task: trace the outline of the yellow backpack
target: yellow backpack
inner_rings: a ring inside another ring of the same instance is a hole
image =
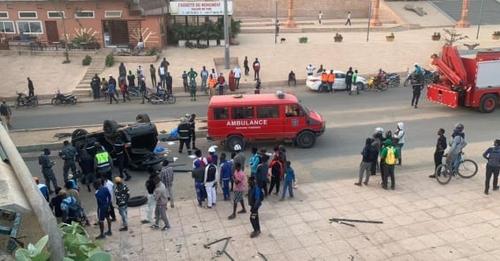
[[[388,147],[387,150],[387,154],[385,158],[385,163],[388,165],[395,165],[396,163],[396,149],[393,147]]]

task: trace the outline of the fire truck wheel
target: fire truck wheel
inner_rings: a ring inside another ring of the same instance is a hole
[[[300,133],[299,134],[296,138],[296,145],[302,148],[311,148],[315,143],[316,137],[314,133],[310,131],[304,131]]]
[[[235,145],[239,144],[242,150],[246,149],[245,148],[245,142],[242,136],[236,135],[232,135],[227,138],[225,143],[228,150],[233,151],[235,146]]]
[[[497,98],[495,95],[491,94],[487,94],[481,98],[480,105],[480,111],[484,113],[490,113],[494,111],[497,105]]]

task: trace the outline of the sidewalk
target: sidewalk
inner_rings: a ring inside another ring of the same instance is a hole
[[[169,208],[167,213],[172,228],[166,232],[155,230],[139,223],[145,213],[143,208],[129,208],[129,232],[117,232],[120,221],[113,223],[113,235],[102,242],[104,248],[118,260],[212,260],[217,250],[223,247],[223,241],[206,249],[203,245],[224,237],[232,237],[226,250],[236,260],[265,260],[257,256],[260,252],[269,260],[467,260],[497,260],[500,237],[497,232],[500,225],[500,208],[497,203],[500,193],[491,191],[489,197],[483,194],[483,171],[481,167],[479,174],[469,180],[455,178],[446,186],[439,185],[434,179],[427,178],[429,170],[406,172],[396,171],[396,191],[384,190],[379,187],[379,176],[372,176],[369,186],[361,188],[353,185],[355,179],[300,185],[294,199],[281,202],[273,195],[265,200],[260,210],[260,217],[262,234],[256,239],[249,239],[251,228],[248,214],[239,215],[234,221],[226,218],[231,212],[231,203],[219,201],[215,209],[198,208],[194,200],[176,201],[174,209]],[[368,220],[380,220],[385,224],[354,223],[356,227],[328,222],[333,217]],[[96,227],[89,231],[92,236],[97,234]],[[219,260],[228,260],[226,256]]]

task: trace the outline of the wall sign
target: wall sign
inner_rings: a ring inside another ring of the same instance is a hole
[[[217,16],[224,15],[224,1],[195,1],[191,2],[183,1],[170,1],[170,15],[195,16]],[[228,14],[232,16],[233,10],[232,5],[232,1],[228,1]]]

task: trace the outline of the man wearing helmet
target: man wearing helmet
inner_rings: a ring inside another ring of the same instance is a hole
[[[446,162],[449,166],[451,164],[453,171],[456,171],[460,162],[463,148],[467,145],[467,142],[465,141],[464,126],[462,123],[457,123],[453,132],[452,136],[452,140],[450,144],[450,148],[447,154],[447,157]]]

